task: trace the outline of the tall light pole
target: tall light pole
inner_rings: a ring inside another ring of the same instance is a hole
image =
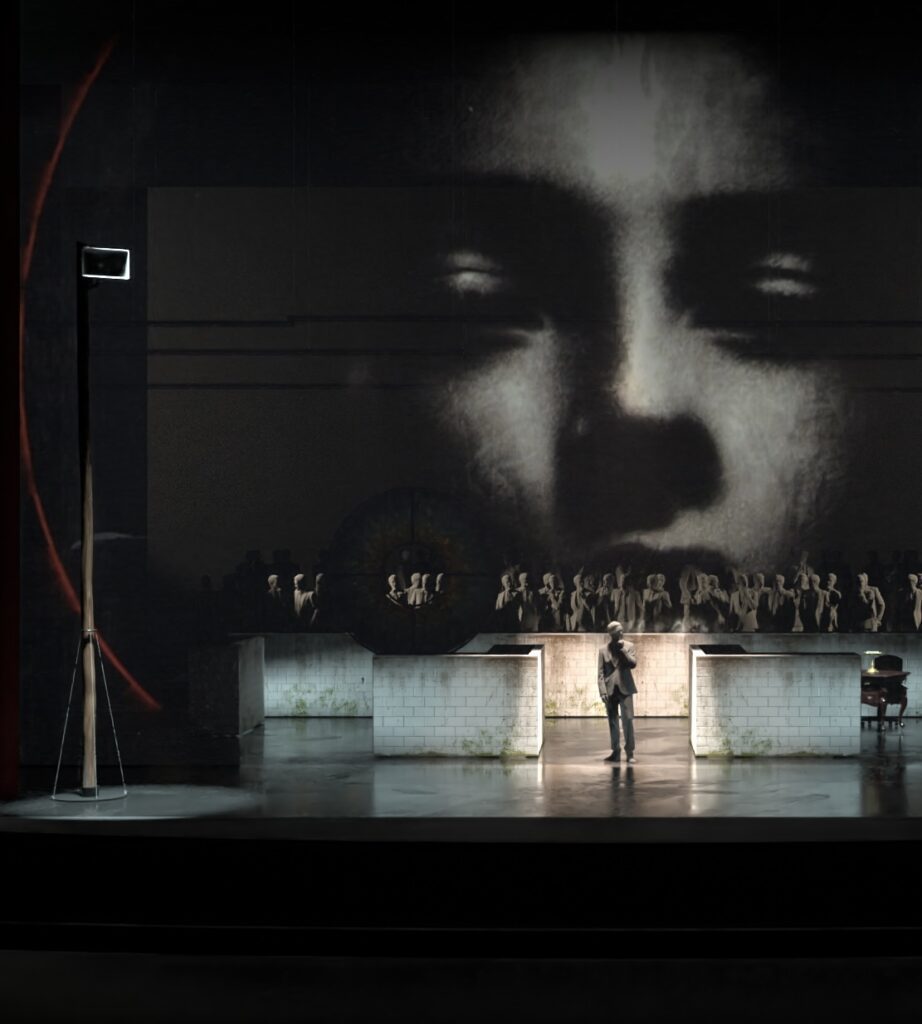
[[[84,688],[83,713],[83,760],[80,796],[94,798],[99,796],[96,749],[96,659],[102,660],[95,627],[93,588],[94,522],[92,455],[90,421],[89,343],[89,290],[103,280],[128,280],[130,276],[130,252],[126,249],[103,248],[77,243],[76,260],[77,313],[78,422],[82,500],[81,587],[81,638],[77,662],[82,661]],[[62,755],[77,668],[75,663],[61,746]],[[56,794],[61,759],[59,755],[54,790]]]

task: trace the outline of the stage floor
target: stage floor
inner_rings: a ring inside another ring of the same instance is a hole
[[[339,718],[273,719],[241,740],[241,764],[239,769],[149,769],[129,772],[127,798],[94,802],[55,802],[38,790],[0,807],[0,829],[18,829],[29,825],[160,822],[161,829],[173,821],[180,830],[235,835],[243,828],[272,823],[277,831],[309,837],[349,838],[382,833],[367,831],[376,822],[388,821],[402,838],[463,838],[474,833],[506,839],[547,838],[550,834],[562,839],[590,836],[601,839],[738,838],[756,828],[784,822],[812,825],[811,838],[916,838],[922,829],[922,720],[908,720],[903,730],[862,729],[861,756],[850,758],[694,758],[688,744],[688,719],[637,719],[636,765],[604,763],[610,747],[604,719],[548,719],[542,755],[530,759],[376,758],[372,753],[372,720]],[[723,829],[700,831],[703,822],[723,823]],[[854,831],[858,823],[873,823],[874,830]]]

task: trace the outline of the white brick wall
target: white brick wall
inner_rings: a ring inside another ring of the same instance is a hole
[[[689,645],[697,643],[739,643],[751,652],[858,653],[872,648],[900,656],[909,675],[907,716],[922,715],[922,637],[896,634],[631,634],[637,650],[638,666],[634,673],[639,689],[634,708],[639,717],[676,717],[688,715]],[[371,716],[373,712],[373,654],[344,634],[276,634],[265,637],[265,715],[270,716]],[[605,641],[605,634],[480,634],[461,650],[482,653],[495,643],[545,644],[545,714],[552,716],[605,716],[597,694],[596,673],[597,650]]]
[[[378,656],[374,658],[374,750],[377,755],[537,756],[543,743],[542,660],[540,651],[531,655],[511,656],[444,655],[440,656]]]
[[[922,635],[904,634],[869,633],[865,634],[814,634],[791,637],[781,634],[773,634],[753,637],[753,642],[747,642],[745,635],[737,634],[736,640],[749,650],[770,652],[797,651],[816,653],[822,652],[839,654],[854,653],[861,655],[861,668],[865,667],[868,660],[862,653],[867,650],[876,650],[902,658],[904,670],[911,673],[906,681],[908,694],[907,716],[922,716]],[[876,716],[876,709],[865,706],[862,711],[865,716]],[[895,714],[896,710],[892,708],[890,714]],[[696,642],[708,643],[707,639]]]
[[[484,651],[494,644],[543,644],[545,652],[545,714],[552,717],[605,716],[605,709],[599,699],[597,681],[597,652],[606,640],[605,634],[574,633],[570,634],[478,634],[462,651]],[[634,699],[635,715],[640,716],[676,717],[687,715],[688,673],[688,645],[692,640],[685,634],[638,634],[627,637],[637,646],[638,666],[633,672],[639,691]]]
[[[348,634],[268,634],[265,639],[265,713],[267,717],[356,717],[371,716],[373,708],[372,653],[357,643]]]
[[[695,653],[691,661],[691,745],[696,755],[737,755],[782,756],[800,754],[823,755],[857,755],[860,750],[860,706],[858,695],[861,661],[857,655],[728,655],[708,656]]]
[[[628,637],[636,646],[638,665],[634,672],[639,691],[633,702],[637,716],[679,717],[688,715],[689,645],[738,643],[748,651],[775,653],[856,653],[874,649],[902,657],[905,671],[912,673],[907,681],[909,700],[906,715],[922,715],[922,636],[901,634],[633,634]],[[545,713],[549,716],[605,716],[604,708],[598,698],[596,678],[598,649],[605,641],[605,634],[482,634],[474,638],[462,651],[484,651],[496,643],[545,644]],[[855,683],[855,702],[860,700],[859,682]]]

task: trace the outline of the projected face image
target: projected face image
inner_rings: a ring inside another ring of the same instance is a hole
[[[848,58],[829,41],[778,47],[773,38],[651,34],[426,36],[393,62],[370,35],[333,35],[325,62],[297,65],[312,102],[299,105],[294,137],[300,146],[294,186],[151,189],[152,302],[148,552],[163,576],[222,574],[249,542],[295,550],[302,565],[354,566],[354,521],[395,530],[380,558],[407,540],[389,495],[407,489],[434,496],[432,527],[440,538],[469,538],[452,571],[488,576],[491,593],[502,571],[530,571],[532,587],[547,572],[601,576],[621,566],[639,593],[649,573],[666,574],[668,590],[683,574],[784,573],[792,586],[796,561],[850,578],[869,550],[916,549],[918,490],[920,259],[915,83],[868,69],[864,88],[850,80]],[[901,500],[881,502],[871,482],[901,481]],[[374,557],[375,603],[391,564]],[[202,251],[185,243],[189,223]],[[213,480],[235,481],[228,495]]]
[[[830,366],[786,359],[772,348],[771,322],[804,319],[821,288],[813,253],[795,247],[784,231],[771,231],[773,212],[799,180],[781,145],[785,131],[767,81],[723,40],[593,37],[534,40],[465,90],[456,142],[469,191],[462,197],[464,230],[456,248],[440,255],[441,284],[476,333],[482,354],[439,395],[438,417],[466,454],[469,472],[489,501],[554,550],[593,553],[634,545],[651,553],[713,552],[742,565],[759,564],[794,545],[835,491],[845,438],[842,391]]]

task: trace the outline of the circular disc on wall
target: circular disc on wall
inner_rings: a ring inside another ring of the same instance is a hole
[[[357,640],[378,653],[446,653],[461,647],[488,622],[495,598],[494,560],[476,518],[463,505],[440,493],[416,488],[401,488],[385,492],[366,501],[343,520],[329,548],[326,563],[345,625]]]

